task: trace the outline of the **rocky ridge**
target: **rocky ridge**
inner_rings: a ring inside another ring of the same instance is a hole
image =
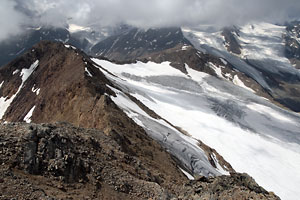
[[[99,130],[76,127],[68,123],[42,124],[9,123],[0,125],[0,146],[1,150],[0,161],[0,187],[2,192],[0,199],[7,199],[13,198],[22,199],[141,199],[240,199],[280,199],[272,193],[266,191],[255,183],[253,179],[245,174],[232,173],[231,176],[222,176],[214,178],[199,177],[192,181],[188,181],[180,172],[174,171],[168,175],[164,173],[157,173],[156,166],[149,167],[147,163],[137,151],[127,151],[122,144],[126,143],[127,138],[121,135],[110,136]],[[168,170],[175,169],[167,165]],[[168,164],[167,159],[161,162]]]

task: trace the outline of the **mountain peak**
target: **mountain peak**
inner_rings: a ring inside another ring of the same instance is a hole
[[[39,43],[22,56],[7,65],[1,69],[0,78],[2,82],[2,88],[1,101],[6,102],[6,112],[4,111],[2,120],[15,121],[22,121],[28,112],[34,107],[32,119],[38,116],[37,121],[41,122],[46,121],[55,115],[62,113],[61,104],[72,100],[76,95],[85,94],[92,97],[96,91],[100,95],[106,93],[111,94],[112,92],[104,85],[109,83],[100,71],[94,67],[92,63],[86,55],[79,50],[70,46],[66,46],[61,43],[45,41]],[[53,107],[53,102],[58,107]],[[43,115],[34,114],[39,112]]]

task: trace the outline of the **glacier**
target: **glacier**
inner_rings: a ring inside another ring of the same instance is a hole
[[[186,65],[187,75],[172,67],[168,61],[160,64],[150,62],[146,63],[139,62],[131,64],[115,64],[105,60],[93,59],[96,65],[117,87],[112,89],[116,92],[117,97],[112,97],[116,104],[126,112],[135,122],[143,127],[150,136],[163,143],[169,152],[178,156],[185,166],[189,174],[218,175],[229,173],[224,169],[211,168],[200,147],[196,145],[198,139],[213,148],[227,160],[237,172],[245,172],[252,176],[258,183],[266,189],[274,192],[283,199],[297,199],[300,193],[298,188],[300,184],[300,121],[299,114],[285,110],[273,104],[266,99],[258,96],[245,88],[239,87],[230,82],[193,70]],[[131,95],[159,115],[163,119],[154,119],[144,113],[122,90]],[[175,129],[170,124],[178,127],[189,134],[184,135]],[[187,153],[182,150],[188,149]]]
[[[262,74],[263,71],[280,76],[284,78],[289,78],[286,76],[294,76],[300,78],[300,71],[293,66],[290,61],[286,58],[284,53],[285,47],[284,34],[286,34],[286,26],[270,24],[271,23],[260,22],[262,23],[247,24],[238,28],[238,34],[234,33],[236,39],[241,48],[241,54],[238,55],[227,51],[223,34],[222,36],[222,31],[218,30],[210,29],[206,27],[204,28],[200,26],[191,28],[187,27],[182,28],[184,36],[200,51],[223,58],[230,62],[236,69],[246,74],[256,81],[268,91],[272,92],[270,85],[266,82],[265,78]]]

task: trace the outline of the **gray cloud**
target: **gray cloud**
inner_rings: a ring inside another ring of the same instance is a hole
[[[1,0],[0,7],[0,25],[1,29],[0,34],[0,41],[10,36],[10,35],[14,35],[20,33],[21,31],[21,24],[25,22],[23,14],[15,10],[16,3],[12,1],[8,0]]]
[[[201,24],[208,24],[220,26],[233,25],[233,24],[240,25],[246,23],[258,21],[264,21],[277,23],[281,23],[292,18],[300,18],[300,5],[299,0],[235,0],[84,0],[1,0],[0,5],[2,19],[9,19],[8,22],[1,22],[2,31],[1,29],[0,39],[14,32],[19,30],[20,24],[29,22],[31,23],[58,26],[64,26],[67,21],[81,25],[111,26],[117,24],[123,23],[135,26],[142,27],[177,26],[195,26]]]

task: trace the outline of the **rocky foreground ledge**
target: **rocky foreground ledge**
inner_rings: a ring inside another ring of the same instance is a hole
[[[109,135],[95,129],[87,129],[75,127],[67,123],[43,124],[8,123],[0,125],[0,199],[237,199],[280,199],[274,194],[268,192],[261,187],[250,177],[246,174],[235,173],[230,176],[222,176],[214,178],[199,177],[192,181],[187,180],[182,174],[175,171],[174,177],[161,173],[157,173],[154,164],[150,165],[142,158],[143,154],[138,154],[126,148],[123,144],[136,141],[123,141],[127,139],[119,134]]]

